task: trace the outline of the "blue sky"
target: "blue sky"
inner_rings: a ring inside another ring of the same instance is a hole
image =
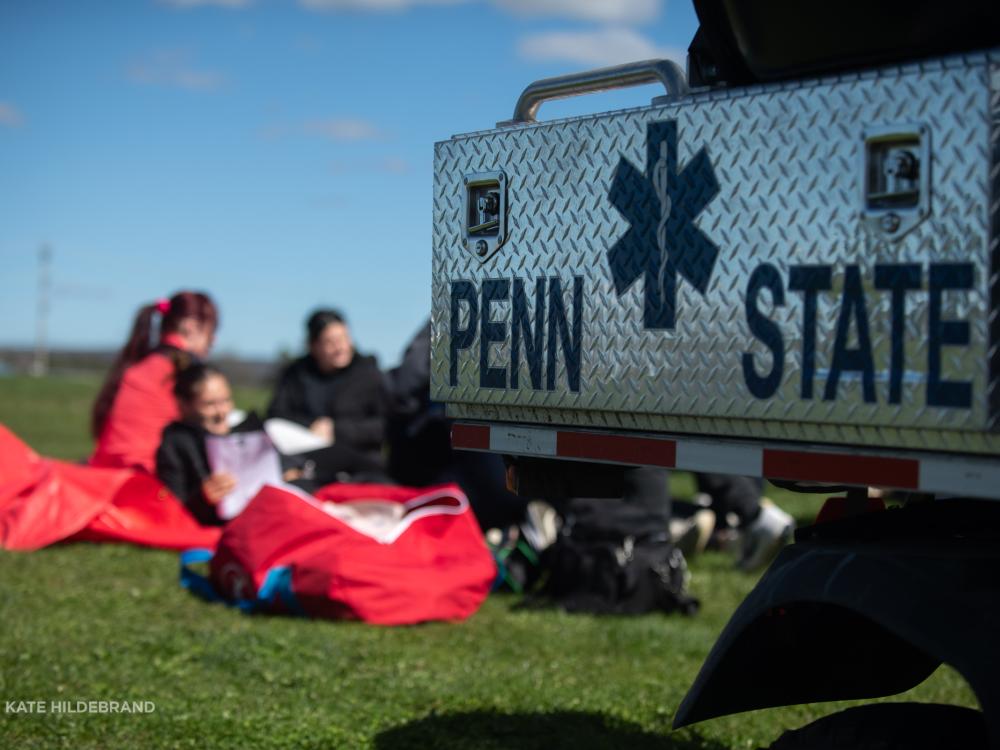
[[[87,348],[120,346],[137,306],[182,288],[206,288],[220,304],[223,320],[216,351],[266,357],[302,348],[302,323],[311,307],[330,304],[346,311],[360,346],[390,367],[429,311],[433,143],[453,134],[485,129],[510,116],[521,89],[538,78],[660,55],[682,60],[697,23],[689,0],[136,0],[0,0],[0,345],[31,345],[36,331],[38,248],[47,243],[53,253],[49,339],[54,345]],[[542,105],[541,120],[648,103],[657,89],[645,87]]]

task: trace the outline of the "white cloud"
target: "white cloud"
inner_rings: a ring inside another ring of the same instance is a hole
[[[178,88],[195,91],[208,91],[218,89],[225,81],[225,77],[219,72],[197,69],[190,64],[188,55],[182,52],[168,51],[155,53],[142,60],[131,65],[128,70],[128,78],[135,83],[146,85],[154,85]]]
[[[23,123],[23,116],[17,108],[6,102],[0,102],[0,126],[13,128],[18,127]]]
[[[653,58],[668,58],[683,66],[686,52],[678,48],[658,47],[651,41],[633,30],[624,28],[608,28],[592,32],[552,32],[532,34],[522,37],[518,45],[518,52],[522,58],[541,61],[546,60],[562,61],[585,65],[597,66],[618,64]]]
[[[538,17],[555,17],[597,22],[631,24],[652,21],[660,15],[663,0],[490,0],[493,4],[502,10],[523,16]],[[371,11],[375,12],[398,11],[418,6],[443,5],[455,5],[477,0],[298,0],[300,6],[309,10],[320,11]],[[230,2],[235,0],[167,0],[173,3]]]
[[[661,0],[491,0],[498,8],[524,16],[544,16],[605,23],[637,24],[651,21],[657,18],[661,11]]]
[[[161,3],[179,9],[188,9],[198,7],[214,6],[235,9],[244,8],[250,6],[251,0],[160,0]]]
[[[339,11],[348,10],[381,12],[392,11],[401,11],[417,5],[451,5],[463,3],[468,0],[299,0],[299,5],[306,9],[317,11]]]
[[[316,120],[308,122],[304,125],[305,132],[337,141],[352,141],[375,140],[385,136],[373,123],[366,120],[355,118],[333,118],[325,120]]]

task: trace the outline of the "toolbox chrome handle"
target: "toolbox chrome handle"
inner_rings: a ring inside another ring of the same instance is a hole
[[[653,59],[539,80],[525,88],[517,102],[512,120],[497,123],[498,127],[528,124],[536,121],[536,115],[539,107],[545,101],[603,91],[659,82],[663,84],[669,97],[678,97],[687,94],[689,90],[684,72],[674,61],[663,59]]]

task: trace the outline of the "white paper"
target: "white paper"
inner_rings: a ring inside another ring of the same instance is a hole
[[[383,543],[386,539],[395,538],[398,525],[403,519],[407,509],[403,504],[382,500],[373,499],[369,500],[357,500],[339,503],[325,501],[322,506],[324,511],[342,521],[357,531]]]
[[[433,515],[457,515],[468,509],[468,502],[463,494],[445,490],[437,490],[401,503],[375,498],[362,498],[341,502],[324,501],[318,505],[323,511],[345,523],[359,533],[367,535],[382,544],[391,544],[397,539],[418,519]]]
[[[223,497],[216,507],[216,512],[221,519],[228,520],[238,515],[265,484],[283,486],[279,455],[267,434],[262,431],[206,437],[206,453],[212,473],[228,473],[236,479],[237,485],[232,491]]]
[[[302,425],[288,420],[277,418],[273,418],[264,421],[264,429],[278,451],[285,455],[292,455],[328,447],[333,444],[333,442],[317,435]]]

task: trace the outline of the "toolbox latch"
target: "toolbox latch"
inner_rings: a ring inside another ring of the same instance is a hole
[[[507,239],[507,180],[503,171],[492,171],[465,175],[463,179],[465,193],[464,200],[464,231],[463,242],[465,247],[483,261],[488,260]]]
[[[930,211],[930,130],[926,125],[914,123],[874,126],[865,128],[862,183],[862,217],[870,228],[889,239],[898,239],[926,218]]]

